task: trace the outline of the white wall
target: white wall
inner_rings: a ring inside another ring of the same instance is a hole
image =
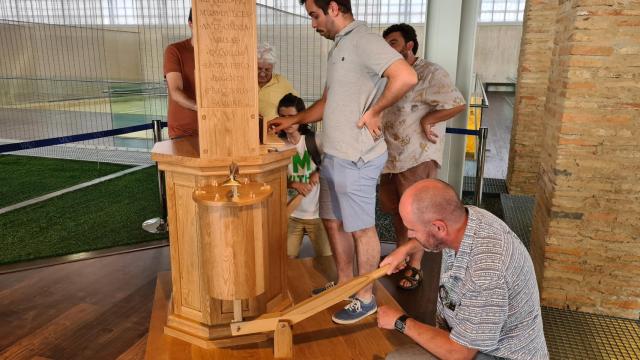
[[[482,24],[478,26],[475,50],[475,62],[474,69],[484,82],[497,83],[505,83],[514,82],[517,76],[517,71],[519,56],[520,45],[522,34],[522,25],[506,25]]]
[[[437,63],[445,68],[450,74],[456,85],[468,102],[473,76],[474,49],[476,34],[476,22],[478,15],[480,0],[430,0],[427,15],[427,36],[426,59]],[[455,135],[446,135],[445,140],[445,148],[442,168],[439,172],[439,179],[448,182],[460,195],[462,191],[464,163],[465,136]],[[466,111],[447,122],[447,127],[466,128]]]

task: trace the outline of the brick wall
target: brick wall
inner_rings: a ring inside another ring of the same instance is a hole
[[[608,0],[562,0],[556,20],[554,45],[544,115],[543,127],[540,162],[532,236],[532,253],[541,289],[542,302],[546,305],[637,319],[640,311],[640,1]]]
[[[520,51],[517,86],[507,180],[507,185],[510,193],[531,195],[535,194],[540,164],[539,160],[543,130],[543,119],[553,43],[556,16],[558,8],[558,0],[528,0],[526,4],[524,16],[523,32]]]

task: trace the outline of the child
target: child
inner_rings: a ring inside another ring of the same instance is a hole
[[[296,146],[297,151],[288,167],[288,188],[294,190],[304,197],[289,219],[288,228],[287,253],[290,258],[296,258],[299,254],[300,249],[304,234],[307,233],[311,241],[316,256],[328,256],[332,255],[326,233],[319,215],[319,166],[321,159],[314,133],[307,124],[296,124],[277,134],[287,143]],[[280,100],[277,108],[279,116],[292,116],[305,109],[304,100],[290,93]]]

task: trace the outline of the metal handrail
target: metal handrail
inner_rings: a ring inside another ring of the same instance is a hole
[[[479,130],[480,132],[478,136],[477,149],[476,181],[475,182],[474,197],[474,201],[476,206],[480,207],[482,199],[483,192],[484,174],[484,169],[486,153],[486,148],[488,133],[488,128],[482,126]]]
[[[486,94],[484,84],[482,81],[481,77],[477,74],[475,74],[474,94],[480,92],[481,96],[481,101],[479,104],[471,103],[469,105],[470,108],[487,108],[489,107],[489,103],[488,98]],[[478,86],[482,90],[478,91]]]
[[[482,104],[481,104],[483,108],[487,108],[489,107],[489,103],[488,98],[486,94],[485,87],[480,75],[476,74],[476,83],[479,83],[480,85],[481,90],[482,94]]]

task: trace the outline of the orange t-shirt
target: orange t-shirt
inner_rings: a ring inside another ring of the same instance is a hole
[[[196,100],[194,48],[191,43],[191,38],[171,44],[165,49],[163,70],[165,78],[168,73],[177,72],[182,75],[184,93],[192,99]],[[168,112],[167,116],[169,133],[170,138],[189,135],[198,135],[198,129],[197,112],[190,109],[184,108],[168,96]]]

